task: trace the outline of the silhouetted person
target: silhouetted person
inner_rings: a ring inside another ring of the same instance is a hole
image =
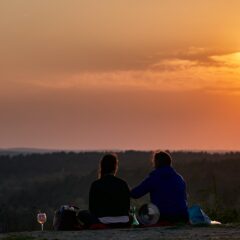
[[[186,186],[184,179],[172,168],[171,163],[172,162],[170,154],[162,151],[155,153],[153,159],[153,165],[155,169],[136,187],[132,189],[130,194],[132,198],[139,198],[143,196],[148,193],[150,193],[150,198],[152,203],[156,205],[159,209],[160,213],[160,217],[159,221],[166,221],[174,223],[179,222],[183,222],[187,223],[189,220],[187,205]]]
[[[93,221],[92,223],[100,223],[107,224],[113,227],[122,227],[130,225],[129,224],[130,195],[130,192],[127,183],[121,179],[115,176],[118,169],[118,163],[117,156],[112,154],[106,154],[100,162],[99,175],[99,179],[93,182],[90,189],[89,196],[89,209],[91,217]]]

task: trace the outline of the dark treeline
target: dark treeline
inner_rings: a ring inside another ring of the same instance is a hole
[[[0,155],[0,232],[9,231],[38,230],[41,228],[36,220],[36,215],[39,210],[46,212],[48,217],[46,228],[51,229],[52,221],[54,212],[61,204],[73,204],[78,206],[83,209],[86,209],[88,204],[88,192],[91,182],[96,179],[99,160],[106,153],[102,152],[56,152],[56,153],[8,155]],[[240,183],[239,179],[240,165],[240,152],[221,153],[193,152],[172,152],[174,166],[177,170],[185,179],[187,183],[189,196],[189,204],[198,203],[213,218],[225,222],[240,222]],[[152,152],[128,151],[118,153],[120,166],[118,175],[126,180],[131,188],[144,178],[151,169],[151,162]],[[137,201],[133,201],[133,204],[139,206],[149,199],[145,198]]]

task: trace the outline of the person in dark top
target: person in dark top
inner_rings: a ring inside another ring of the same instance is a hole
[[[171,165],[172,160],[170,155],[166,152],[161,151],[154,154],[153,163],[155,169],[136,187],[132,189],[130,193],[131,197],[136,199],[141,197],[150,192],[150,198],[151,202],[157,206],[160,212],[160,217],[159,221],[167,221],[173,223],[181,222],[188,223],[189,221],[187,202],[186,185],[183,177],[176,172]]]
[[[90,223],[88,222],[89,226],[92,223],[101,223],[109,225],[109,226],[118,227],[128,226],[130,221],[129,217],[130,201],[130,191],[126,182],[123,180],[115,176],[118,169],[118,160],[116,155],[112,154],[106,154],[100,162],[99,175],[99,179],[93,182],[91,185],[89,193],[89,210],[91,217]],[[86,218],[86,216],[82,218]]]

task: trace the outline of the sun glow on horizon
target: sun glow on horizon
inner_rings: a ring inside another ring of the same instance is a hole
[[[226,64],[231,67],[240,68],[240,52],[233,52],[235,53],[226,54],[228,55],[212,56],[211,58],[216,61],[221,62],[225,64]]]

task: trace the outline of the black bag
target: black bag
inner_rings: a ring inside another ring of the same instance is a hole
[[[60,209],[56,210],[53,221],[53,226],[54,230],[68,231],[75,230],[80,230],[82,229],[82,225],[77,216],[78,210],[79,210],[78,208],[74,206],[64,205],[65,206],[61,206]]]

